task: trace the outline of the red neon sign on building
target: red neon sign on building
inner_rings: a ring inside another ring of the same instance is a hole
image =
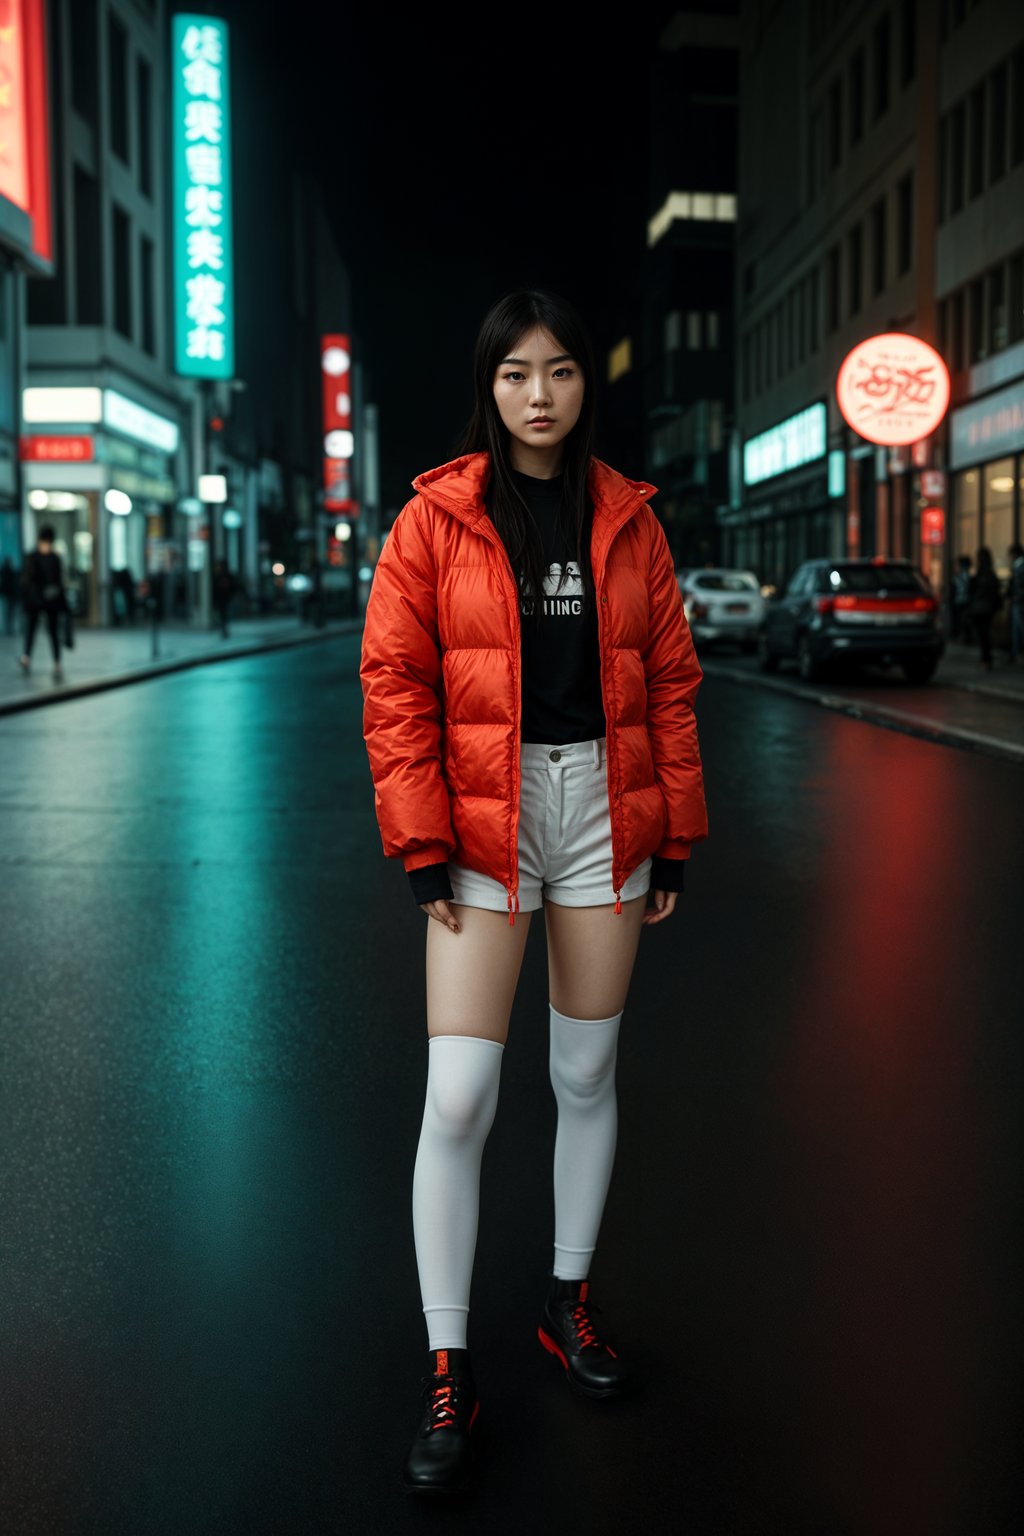
[[[327,510],[351,516],[358,510],[352,498],[350,467],[354,449],[352,426],[352,379],[350,338],[342,333],[322,336],[321,347],[321,371],[323,395],[323,443],[324,505]]]
[[[884,446],[906,446],[927,437],[941,422],[948,406],[950,385],[948,369],[939,354],[920,338],[901,333],[885,333],[863,340],[846,356],[839,370],[836,387],[837,401],[844,419],[854,431],[869,441]]]

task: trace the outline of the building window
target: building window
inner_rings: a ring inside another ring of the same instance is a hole
[[[797,285],[795,292],[796,357],[798,362],[802,363],[806,356],[806,320],[805,311],[807,306],[806,285],[806,278]]]
[[[862,299],[862,225],[858,223],[848,233],[848,301],[849,313],[852,317],[860,311]]]
[[[902,87],[906,87],[913,81],[916,71],[916,18],[917,0],[902,0],[900,15],[900,81]]]
[[[962,289],[955,293],[952,299],[951,348],[950,360],[953,371],[961,371],[965,365],[965,314],[964,293]]]
[[[91,125],[95,126],[98,108],[98,29],[96,0],[77,0],[69,8],[69,49],[71,69],[71,98],[73,107]]]
[[[973,364],[983,360],[986,354],[984,323],[984,279],[978,278],[971,283],[969,289],[969,342],[968,361]]]
[[[1005,270],[1001,263],[988,272],[988,350],[990,354],[1002,350],[1007,345],[1008,335],[1006,304]]]
[[[809,297],[808,335],[809,349],[812,354],[817,351],[820,343],[820,286],[819,271],[816,266],[810,273]]]
[[[128,66],[128,35],[126,29],[112,11],[108,16],[108,50],[110,97],[110,139],[112,151],[127,165],[129,159],[127,70]]]
[[[863,46],[851,56],[849,83],[849,124],[851,145],[858,143],[863,136],[864,120],[865,61]]]
[[[1015,166],[1024,160],[1024,45],[1015,51],[1010,62],[1011,86],[1010,144],[1010,165]]]
[[[961,100],[953,109],[950,122],[949,177],[949,211],[951,215],[958,213],[964,205],[964,187],[966,160],[966,104]]]
[[[989,127],[989,163],[988,177],[990,185],[1002,178],[1006,169],[1007,89],[1007,69],[1004,61],[990,76],[989,101],[990,116]]]
[[[897,274],[901,276],[910,270],[913,258],[913,173],[908,171],[897,185]]]
[[[73,172],[73,192],[75,235],[75,323],[79,325],[101,325],[103,321],[102,300],[102,247],[98,182],[76,163]]]
[[[985,142],[984,126],[985,112],[985,96],[983,81],[971,91],[969,98],[969,173],[968,200],[973,199],[982,192],[984,184]]]
[[[837,76],[830,87],[828,95],[828,137],[827,148],[828,166],[830,170],[835,169],[840,164],[842,148],[842,87],[841,78]]]
[[[887,11],[879,20],[875,27],[873,42],[873,116],[876,120],[888,109],[890,88],[890,17]]]
[[[155,302],[154,267],[154,242],[143,234],[140,246],[140,263],[142,346],[144,351],[154,357],[156,353]]]
[[[807,152],[808,199],[813,200],[822,186],[823,180],[823,167],[824,141],[822,112],[820,106],[811,113],[809,121]]]
[[[949,187],[950,171],[949,158],[950,116],[947,114],[938,121],[937,158],[938,168],[936,221],[940,225],[948,218],[949,204]]]
[[[152,78],[149,64],[140,57],[137,62],[137,101],[139,156],[139,182],[142,193],[151,198],[153,194],[152,133],[151,111],[152,95],[151,82]]]
[[[706,344],[709,349],[717,349],[719,345],[719,312],[711,311],[706,314]]]
[[[699,350],[702,344],[701,339],[701,316],[699,311],[689,311],[686,317],[686,345],[689,350]]]
[[[886,283],[886,253],[887,237],[886,200],[884,196],[876,201],[871,210],[871,249],[872,271],[872,295],[876,296],[882,292]]]
[[[826,328],[830,333],[838,328],[840,317],[840,249],[837,243],[831,247],[826,256]]]
[[[112,275],[114,294],[114,326],[123,335],[130,339],[132,335],[131,315],[132,311],[130,245],[130,218],[127,212],[115,203],[113,209],[112,247],[113,265]]]
[[[1024,339],[1024,253],[1019,253],[1010,259],[1009,266],[1008,299],[1008,341],[1011,345]]]

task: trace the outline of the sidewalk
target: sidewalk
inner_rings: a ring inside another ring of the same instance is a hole
[[[0,634],[0,715],[36,707],[194,666],[287,646],[307,644],[362,630],[363,617],[332,619],[319,629],[291,614],[230,620],[228,639],[221,638],[219,629],[201,630],[175,619],[158,626],[158,655],[154,658],[152,628],[148,623],[107,629],[76,628],[74,649],[60,648],[64,679],[55,683],[48,633],[43,625],[36,633],[31,671],[25,675],[17,661],[24,641],[20,622],[12,635]]]
[[[777,673],[764,674],[753,657],[714,652],[700,657],[706,675],[726,677],[743,685],[772,689],[873,724],[883,726],[938,743],[986,752],[1024,765],[1024,659],[1011,666],[1005,651],[995,651],[993,671],[983,670],[976,648],[949,642],[932,682],[922,686],[907,685],[899,669],[871,668],[845,678],[834,676],[812,684],[801,682],[790,663],[782,666]]]
[[[956,642],[948,641],[934,681],[937,685],[958,687],[992,697],[1013,700],[1024,705],[1024,657],[1010,665],[1006,651],[994,650],[993,671],[987,673],[981,665],[977,646],[966,646]]]

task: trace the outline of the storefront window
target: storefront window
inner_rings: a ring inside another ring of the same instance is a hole
[[[992,462],[984,468],[985,484],[984,507],[984,542],[991,551],[996,571],[1004,578],[1009,575],[1010,565],[1008,550],[1013,538],[1014,463],[1012,457]]]
[[[979,536],[980,482],[982,470],[974,469],[959,474],[956,478],[955,507],[956,507],[954,556],[969,555],[973,565],[980,540]]]

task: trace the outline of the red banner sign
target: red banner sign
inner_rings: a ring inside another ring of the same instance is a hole
[[[22,461],[67,462],[92,462],[95,457],[94,438],[88,435],[68,436],[22,436],[19,445],[19,456]]]
[[[836,387],[837,401],[842,415],[852,429],[867,440],[887,447],[913,444],[933,432],[945,415],[949,400],[950,386],[948,369],[937,352],[921,339],[902,333],[884,333],[861,342],[845,358],[839,370]]]
[[[48,80],[46,64],[44,0],[0,0],[0,194],[32,217],[31,251],[49,266],[53,262],[48,119],[49,115]]]
[[[321,367],[323,410],[323,447],[324,505],[327,510],[352,515],[350,466],[354,449],[352,426],[352,379],[350,338],[343,334],[323,335],[321,342]]]
[[[921,544],[926,545],[942,545],[945,541],[945,520],[944,509],[940,507],[929,506],[922,509],[921,516]]]

